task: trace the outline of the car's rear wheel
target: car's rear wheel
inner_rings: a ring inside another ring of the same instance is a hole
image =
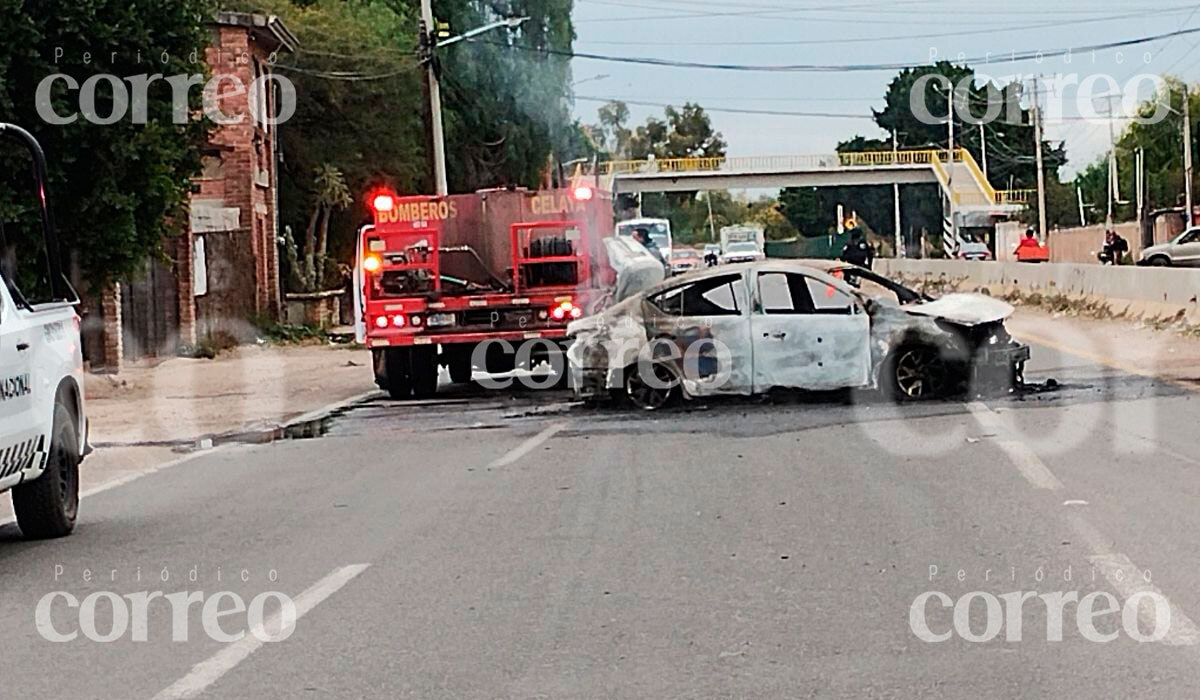
[[[18,526],[26,537],[33,539],[44,539],[62,537],[72,533],[77,516],[79,500],[79,432],[72,411],[60,401],[56,403],[46,467],[41,476],[31,482],[15,487],[12,492],[12,500]]]
[[[635,365],[626,370],[625,389],[627,398],[635,407],[648,411],[661,409],[673,403],[679,396],[679,383],[674,373],[663,364],[655,362]]]
[[[928,345],[908,345],[902,347],[891,356],[885,368],[884,387],[893,398],[900,401],[919,401],[945,397],[950,391],[953,384],[951,367],[938,349]]]

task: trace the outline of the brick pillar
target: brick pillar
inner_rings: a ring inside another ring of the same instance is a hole
[[[193,347],[197,342],[196,319],[196,303],[194,293],[194,275],[195,271],[194,250],[195,234],[188,228],[176,238],[175,272],[177,281],[177,296],[179,327],[179,343]]]
[[[123,338],[121,304],[121,288],[120,283],[115,283],[100,294],[100,306],[103,323],[103,347],[101,359],[106,373],[116,374],[121,371],[123,364]]]

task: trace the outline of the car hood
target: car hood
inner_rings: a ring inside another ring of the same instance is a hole
[[[1144,249],[1140,255],[1140,259],[1146,259],[1154,254],[1168,254],[1172,246],[1170,243],[1165,243],[1152,246]]]
[[[1015,308],[1004,302],[982,294],[948,294],[934,301],[901,307],[908,314],[932,317],[967,326],[981,325],[1007,319],[1013,314]]]

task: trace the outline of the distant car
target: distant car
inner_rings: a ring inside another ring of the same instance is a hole
[[[1200,267],[1200,227],[1187,230],[1170,242],[1150,247],[1143,250],[1139,258],[1138,265],[1165,267],[1171,266],[1184,267]]]
[[[699,252],[693,249],[685,248],[677,248],[673,251],[670,262],[671,268],[671,274],[676,275],[681,274],[699,269],[703,266],[703,260]]]
[[[956,256],[958,259],[975,261],[989,261],[993,259],[993,255],[985,243],[973,242],[965,242],[960,245]]]
[[[731,264],[747,262],[756,262],[765,259],[765,254],[759,248],[757,244],[751,241],[730,243],[721,258],[722,264]]]
[[[1010,337],[1004,326],[1014,307],[979,294],[950,294],[936,301],[863,268],[829,261],[769,261],[711,269],[665,282],[568,327],[571,385],[579,398],[594,399],[623,394],[638,408],[649,410],[663,407],[675,398],[759,394],[778,388],[824,391],[875,386],[899,400],[921,400],[958,393],[967,387],[1015,387],[1020,380],[1031,349]]]

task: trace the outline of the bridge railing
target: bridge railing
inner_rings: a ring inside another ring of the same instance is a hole
[[[608,179],[625,175],[686,173],[737,172],[747,173],[795,170],[809,170],[919,166],[931,166],[944,188],[948,180],[946,165],[950,163],[963,163],[968,167],[986,198],[1000,205],[1027,204],[1031,198],[1028,190],[1001,191],[993,189],[971,154],[966,149],[958,148],[952,152],[947,149],[923,149],[872,151],[790,156],[707,157],[610,161],[598,164],[595,174]]]

